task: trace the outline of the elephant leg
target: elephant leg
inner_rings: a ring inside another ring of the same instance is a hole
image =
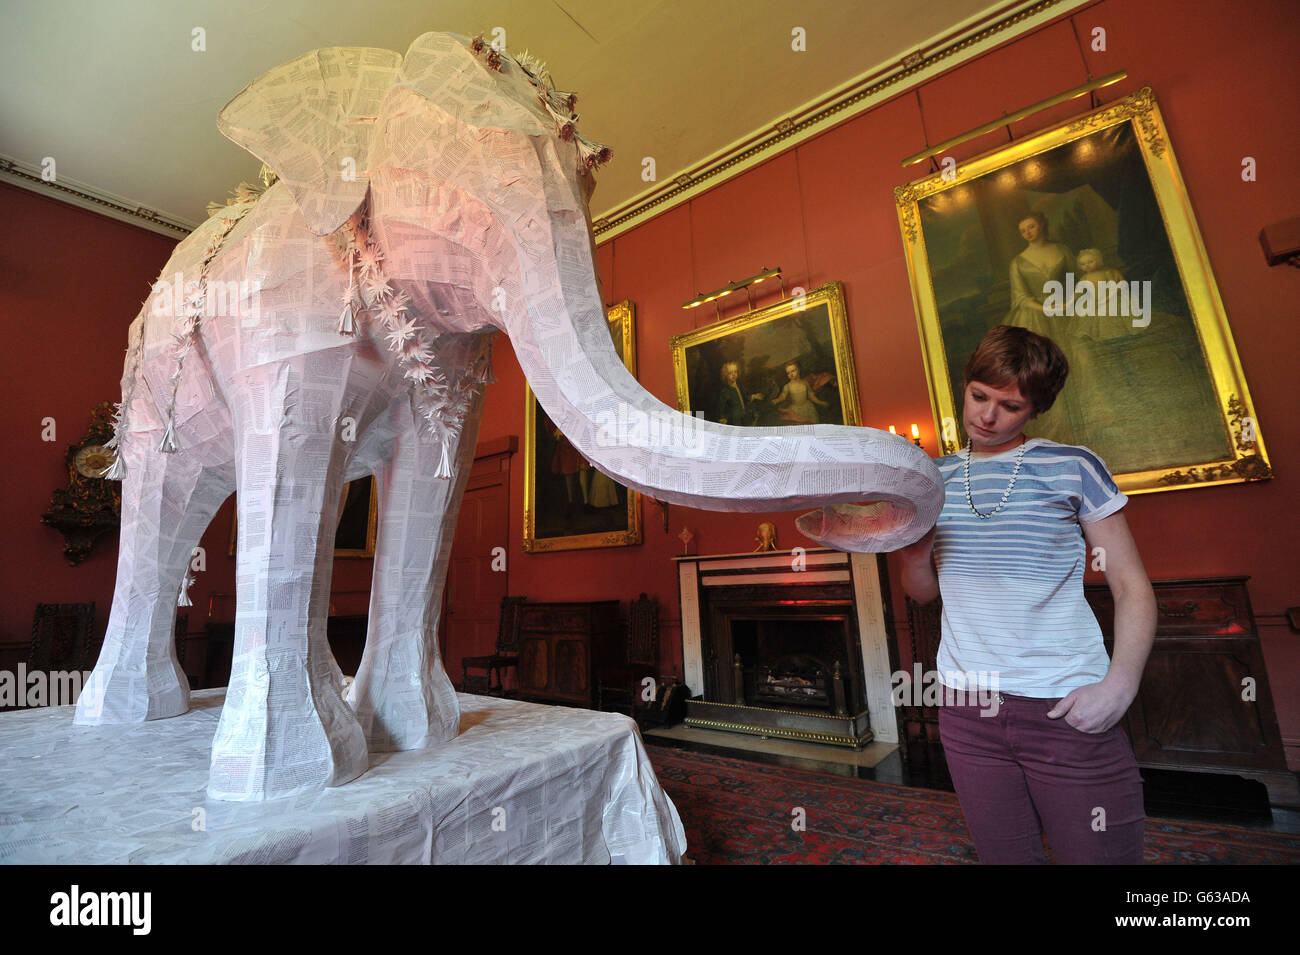
[[[77,704],[75,723],[86,725],[128,723],[171,717],[188,711],[190,685],[176,658],[174,634],[178,595],[195,547],[215,514],[232,490],[229,474],[200,464],[198,450],[166,455],[157,451],[161,430],[127,432],[120,450],[127,470],[123,483],[118,568],[110,619],[98,661]]]
[[[311,354],[248,369],[232,391],[238,479],[237,604],[231,679],[212,749],[208,794],[211,798],[242,801],[273,799],[344,784],[364,772],[368,764],[365,738],[354,715],[341,696],[341,677],[328,645],[326,631],[334,542],[350,445],[339,437],[338,421],[357,412],[341,406],[347,396],[362,393],[354,354],[340,350],[336,355]]]
[[[453,739],[459,732],[459,707],[455,690],[445,670],[438,642],[438,623],[458,514],[472,464],[483,405],[483,388],[477,386],[459,437],[448,451],[452,474],[447,480],[435,476],[442,452],[425,438],[419,422],[407,409],[409,423],[397,440],[392,456],[377,469],[376,478],[379,489],[379,519],[366,647],[348,698],[363,726],[370,748],[375,751],[416,749]]]

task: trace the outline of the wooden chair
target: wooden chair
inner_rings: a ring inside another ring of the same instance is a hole
[[[527,598],[506,596],[502,599],[495,652],[489,655],[462,658],[462,692],[501,696],[506,695],[502,679],[502,671],[513,667],[517,669],[519,650],[519,625],[520,611]],[[471,676],[470,670],[482,671]]]
[[[31,644],[27,664],[28,671],[85,671],[93,668],[98,657],[100,641],[93,639],[92,634],[95,615],[95,602],[83,603],[57,604],[38,603],[35,611]]]
[[[649,598],[644,592],[629,605],[625,660],[618,661],[601,661],[598,665],[598,709],[621,712],[634,717],[643,691],[643,681],[647,678],[657,681],[659,646],[659,614],[657,598]]]

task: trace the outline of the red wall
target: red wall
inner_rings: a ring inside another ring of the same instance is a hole
[[[102,400],[118,401],[128,327],[175,246],[175,240],[8,185],[0,184],[0,335],[7,355],[1,387],[0,444],[5,450],[6,490],[0,510],[0,553],[5,565],[0,577],[0,669],[11,669],[27,656],[35,604],[95,601],[97,633],[106,629],[116,574],[117,533],[103,535],[88,559],[74,569],[63,559],[63,536],[38,521],[56,488],[67,486],[64,452],[86,434],[91,409]],[[191,652],[203,655],[202,631],[212,595],[233,593],[234,560],[227,555],[234,505],[229,501],[219,512],[202,541],[209,565],[190,592]],[[336,564],[334,582],[339,612],[366,612],[372,561],[342,558]],[[215,616],[233,620],[233,600],[217,597]],[[55,418],[57,441],[43,442],[41,421],[47,417]]]
[[[105,535],[88,559],[73,570],[62,557],[63,537],[38,519],[49,508],[52,491],[68,483],[64,457],[68,444],[78,443],[88,429],[92,407],[104,400],[120,401],[120,381],[129,325],[176,241],[10,186],[0,184],[0,189],[0,330],[5,353],[0,443],[5,450],[6,489],[2,513],[4,573],[0,574],[0,652],[16,642],[26,651],[35,603],[96,601],[99,631],[105,627],[116,567],[116,533]],[[42,418],[54,417],[57,441],[42,441]],[[13,665],[0,653],[0,668]]]
[[[938,453],[892,188],[925,173],[901,169],[901,157],[1105,73],[1126,69],[1130,78],[1100,92],[1106,103],[1149,85],[1156,93],[1208,249],[1277,478],[1269,482],[1133,496],[1125,511],[1151,579],[1246,574],[1291,766],[1300,767],[1300,640],[1286,626],[1284,610],[1299,603],[1294,499],[1300,492],[1295,463],[1300,444],[1292,382],[1300,336],[1295,303],[1300,300],[1300,271],[1266,265],[1256,237],[1263,226],[1300,211],[1295,115],[1300,115],[1300,87],[1289,81],[1298,42],[1293,3],[1253,2],[1247,18],[1236,3],[1168,0],[1109,0],[1083,9],[929,81],[598,247],[606,302],[632,300],[636,309],[639,380],[663,402],[676,404],[668,339],[714,317],[679,307],[695,293],[779,264],[791,283],[810,289],[837,279],[845,286],[864,424],[881,428],[919,424],[926,450]],[[674,563],[683,524],[695,530],[700,554],[749,551],[762,514],[712,514],[672,506],[670,533],[664,534],[656,507],[645,508],[645,544],[635,548],[529,555],[519,551],[522,466],[514,471],[510,591],[538,600],[632,598],[641,590],[658,595],[663,609],[664,668],[681,667],[680,624]],[[523,378],[502,341],[482,437],[523,433]],[[1088,107],[1078,99],[1016,125],[1017,138],[1054,124]],[[1003,129],[951,151],[959,161],[999,147],[1008,140]],[[782,547],[803,543],[787,513],[775,515]],[[891,558],[891,588],[898,628],[907,626],[901,587]],[[1107,52],[1081,51],[1075,32],[1089,45],[1094,26],[1105,28]],[[1242,157],[1257,159],[1258,181],[1240,180]]]
[[[1298,32],[1289,0],[1256,0],[1245,17],[1239,3],[1198,0],[1105,0],[1062,19],[902,94],[599,247],[606,301],[635,303],[640,381],[664,402],[676,402],[668,340],[711,317],[679,308],[694,292],[779,264],[792,284],[812,288],[836,279],[845,285],[864,423],[876,427],[920,425],[926,450],[938,453],[892,189],[922,173],[903,171],[900,157],[1094,77],[1125,68],[1131,78],[1100,93],[1107,102],[1149,84],[1158,97],[1220,288],[1277,477],[1271,482],[1134,496],[1125,510],[1152,579],[1247,574],[1291,766],[1300,768],[1300,646],[1282,616],[1297,600],[1295,461],[1300,440],[1291,392],[1292,365],[1300,343],[1294,303],[1300,299],[1300,272],[1266,267],[1257,239],[1260,228],[1300,209],[1294,117],[1300,113],[1300,89],[1291,81]],[[61,560],[61,537],[36,521],[63,478],[63,449],[82,435],[91,406],[116,395],[127,326],[173,245],[167,239],[12,188],[0,186],[0,210],[7,227],[0,235],[0,333],[24,358],[9,362],[0,430],[10,477],[3,507],[5,573],[0,576],[0,666],[11,665],[25,645],[35,602],[95,599],[102,632],[112,592],[116,539],[106,538],[88,562],[73,570]],[[512,468],[509,591],[536,600],[632,598],[642,590],[658,595],[663,611],[664,670],[681,666],[674,555],[682,525],[695,529],[700,553],[749,551],[760,515],[723,515],[672,507],[670,533],[664,533],[656,507],[645,508],[645,543],[639,547],[532,555],[520,552],[522,455]],[[506,341],[500,341],[481,439],[524,434],[523,378]],[[192,631],[200,630],[210,594],[233,590],[233,562],[225,555],[231,517],[228,503],[205,536],[210,568],[193,589]],[[371,561],[339,559],[333,584],[341,612],[363,609]],[[1087,108],[1077,100],[1017,124],[1019,137]],[[1004,129],[951,151],[960,160],[999,146],[1008,138]],[[784,547],[800,543],[790,514],[773,515]],[[40,442],[40,419],[48,415],[58,420],[59,442]],[[902,592],[891,560],[896,621],[905,626]],[[1258,181],[1241,182],[1241,160],[1257,159]],[[1106,52],[1088,47],[1094,26],[1106,29]]]

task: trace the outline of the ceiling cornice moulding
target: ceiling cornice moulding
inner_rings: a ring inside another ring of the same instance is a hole
[[[620,205],[592,217],[596,243],[601,244],[779,154],[947,70],[1096,0],[1018,0],[998,4],[924,43],[902,59],[879,64],[840,87],[799,108]]]
[[[142,206],[128,198],[111,194],[82,182],[61,176],[54,181],[48,181],[43,177],[41,168],[14,158],[0,154],[0,181],[176,239],[184,238],[196,228],[198,224]]]

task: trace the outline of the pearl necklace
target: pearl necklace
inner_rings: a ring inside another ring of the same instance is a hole
[[[1022,465],[1028,439],[1024,439],[1018,450],[1015,467],[1008,486],[994,510],[986,514],[979,512],[973,503],[970,490],[970,464],[972,448],[972,442],[968,440],[964,471],[964,487],[966,500],[972,512],[980,519],[989,519],[998,513],[1005,505],[1011,493]]]

